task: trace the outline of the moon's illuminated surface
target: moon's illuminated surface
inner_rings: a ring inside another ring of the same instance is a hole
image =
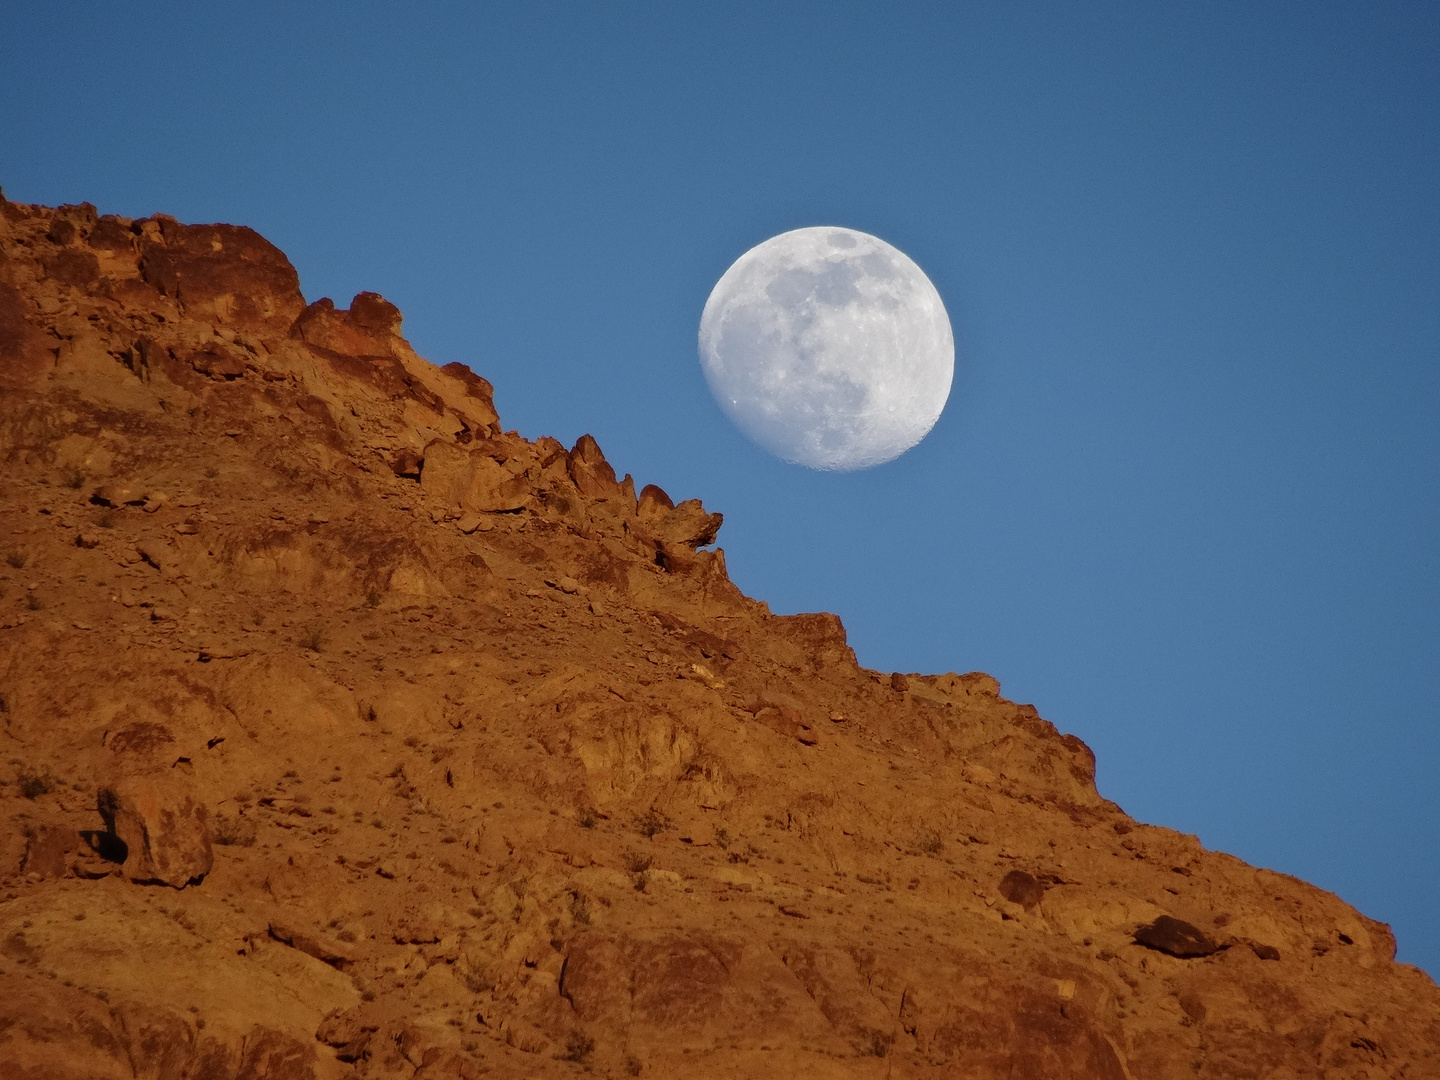
[[[955,366],[951,325],[938,292],[916,264],[896,248],[869,234],[840,227],[811,227],[779,234],[746,252],[723,274],[706,303],[699,329],[700,361],[712,393],[728,416],[753,440],[783,460],[822,470],[854,470],[890,461],[918,443],[933,428],[948,398]]]

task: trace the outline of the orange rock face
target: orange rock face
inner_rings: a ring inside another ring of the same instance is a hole
[[[731,585],[715,541],[721,516],[615,473],[594,439],[529,441],[501,429],[490,384],[459,365],[429,365],[402,338],[400,312],[375,294],[306,305],[289,261],[252,230],[0,203],[0,1046],[0,1076],[309,1080],[334,1077],[1041,1077],[1063,1080],[1440,1076],[1440,994],[1425,973],[1395,962],[1390,931],[1320,889],[1204,849],[1193,837],[1136,823],[1095,791],[1093,754],[981,675],[880,673],[859,666],[834,615],[775,616]]]

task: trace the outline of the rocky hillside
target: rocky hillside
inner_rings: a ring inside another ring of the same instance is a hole
[[[1095,791],[1093,755],[982,674],[887,674],[860,667],[834,615],[777,616],[732,585],[715,542],[721,516],[616,475],[593,439],[528,441],[501,428],[489,384],[461,365],[431,366],[402,339],[400,312],[376,294],[307,304],[285,255],[248,228],[102,216],[89,204],[49,209],[0,201],[0,1038],[0,1077],[20,1079],[304,1080],[345,1077],[1029,1078],[1114,1080],[1440,1077],[1440,992],[1420,970],[1395,963],[1392,934],[1329,893],[1203,848],[1194,837],[1136,822]]]

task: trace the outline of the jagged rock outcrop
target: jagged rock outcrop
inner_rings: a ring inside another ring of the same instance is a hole
[[[0,1076],[217,1078],[659,1076],[1181,1078],[1418,1077],[1440,1075],[1440,993],[1421,971],[1395,963],[1391,933],[1324,891],[1204,849],[1193,837],[1135,822],[1096,791],[1094,756],[983,675],[881,673],[860,667],[834,615],[776,616],[730,583],[716,541],[721,516],[615,473],[593,438],[530,441],[501,429],[490,384],[459,364],[437,369],[409,349],[396,308],[374,294],[306,304],[285,256],[251,230],[0,203]]]

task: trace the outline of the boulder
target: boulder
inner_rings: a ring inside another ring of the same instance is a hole
[[[309,344],[339,355],[355,357],[389,357],[394,351],[394,338],[399,336],[402,316],[396,307],[375,293],[360,293],[353,299],[349,310],[338,310],[330,298],[321,298],[303,309],[289,333]]]
[[[178,301],[189,317],[255,333],[271,339],[282,337],[305,306],[296,271],[282,252],[250,228],[225,224],[184,225],[172,219],[159,218],[161,241],[147,243],[140,264],[142,276],[154,289]]]
[[[1207,956],[1219,951],[1219,946],[1199,928],[1191,924],[1167,915],[1161,915],[1150,924],[1140,927],[1135,934],[1135,941],[1143,946],[1180,958],[1190,958]]]
[[[514,511],[527,505],[532,497],[529,478],[522,472],[516,473],[484,451],[470,451],[445,440],[434,440],[425,448],[424,469],[420,476],[422,489],[448,506],[459,505],[463,510],[476,513]]]
[[[698,499],[687,500],[676,506],[662,489],[655,485],[648,485],[641,491],[637,512],[642,528],[658,541],[693,549],[714,544],[724,516],[719,513],[707,513]]]
[[[397,453],[391,464],[391,470],[398,477],[405,479],[421,480],[425,460],[423,456],[412,449],[404,449]]]
[[[1043,896],[1045,889],[1041,882],[1032,875],[1022,870],[1012,870],[1003,877],[999,884],[999,891],[1006,900],[1019,905],[1028,911],[1036,906]]]
[[[568,455],[567,469],[571,479],[583,497],[588,500],[601,499],[616,499],[622,494],[614,469],[607,461],[593,436],[583,434]]]
[[[213,867],[213,850],[207,810],[180,783],[129,778],[100,789],[97,806],[109,832],[124,846],[123,875],[136,883],[158,883],[180,888],[201,882]]]
[[[79,835],[74,830],[52,825],[41,825],[29,835],[21,871],[25,875],[35,875],[39,878],[58,878],[66,875],[70,855],[79,848]]]

